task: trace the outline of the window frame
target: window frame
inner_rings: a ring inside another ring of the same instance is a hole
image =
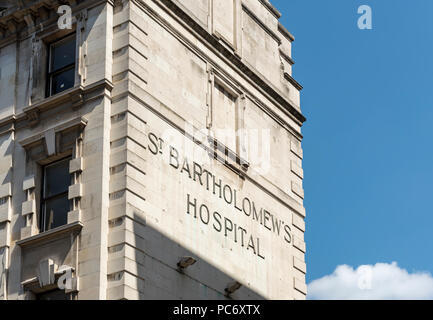
[[[51,162],[46,164],[41,167],[41,178],[40,199],[39,232],[45,232],[56,228],[50,228],[50,229],[46,227],[46,220],[47,216],[46,211],[46,203],[51,200],[64,197],[64,196],[68,197],[69,188],[62,192],[51,196],[45,197],[46,191],[46,168],[57,164],[63,162],[67,163],[68,174],[70,175],[69,187],[72,183],[72,176],[69,172],[69,163],[72,158],[71,154],[65,157]],[[68,199],[69,207],[67,212],[71,211],[71,200]]]
[[[60,93],[67,89],[53,94],[53,88],[52,83],[55,76],[63,73],[70,70],[74,70],[74,83],[73,88],[75,84],[76,62],[77,59],[76,54],[77,36],[76,32],[74,32],[69,34],[55,40],[47,44],[48,50],[47,59],[48,57],[47,68],[46,97],[50,97]],[[74,46],[75,51],[74,54],[74,61],[71,63],[59,69],[53,71],[52,66],[53,48],[57,45],[67,42],[73,39],[75,45]]]

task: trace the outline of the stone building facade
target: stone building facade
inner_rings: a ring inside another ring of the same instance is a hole
[[[304,299],[306,294],[302,155],[301,128],[305,119],[300,110],[300,86],[292,76],[291,48],[294,37],[279,23],[280,13],[266,0],[0,0],[0,299]],[[59,19],[69,17],[64,5],[71,9],[71,28],[59,28]]]

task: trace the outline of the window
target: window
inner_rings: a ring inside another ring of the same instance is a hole
[[[76,44],[75,35],[72,35],[65,38],[54,43],[49,46],[49,61],[48,76],[47,97],[61,92],[74,86],[75,80],[75,62]]]
[[[68,198],[68,191],[71,181],[71,176],[69,172],[69,164],[70,158],[68,158],[48,165],[43,168],[43,181],[41,203],[41,232],[45,231],[67,224],[67,216],[70,209],[70,202]]]

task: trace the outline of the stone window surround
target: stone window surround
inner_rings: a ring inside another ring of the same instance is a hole
[[[26,294],[26,299],[33,300],[37,294],[48,292],[54,289],[59,289],[57,284],[60,277],[66,273],[64,272],[70,272],[72,277],[70,280],[71,287],[63,289],[68,297],[73,300],[79,290],[78,265],[77,259],[71,266],[59,266],[54,263],[53,260],[48,258],[40,261],[39,263],[38,270],[36,270],[36,276],[28,279],[24,279],[21,284]],[[19,241],[17,243],[21,248],[23,250],[33,250],[32,247],[46,244],[65,235],[76,238],[80,233],[83,226],[81,222],[77,221],[30,237]],[[78,245],[76,244],[71,247],[75,256],[78,256]]]
[[[77,62],[75,56],[76,52],[73,53],[74,55],[74,60],[72,60],[66,65],[55,68],[54,60],[60,55],[56,55],[56,48],[60,47],[68,43],[74,46],[75,50],[76,51],[77,41],[75,32],[74,32],[47,44],[45,44],[47,52],[47,56],[48,60],[47,64],[46,83],[46,88],[45,92],[47,97],[52,96],[56,94],[64,91],[69,88],[76,86]],[[74,71],[73,78],[73,84],[69,87],[65,89],[55,92],[55,89],[53,85],[54,79],[56,76],[72,70]]]
[[[40,207],[37,203],[36,187],[41,184],[41,178],[36,172],[32,172],[23,180],[23,190],[26,194],[26,200],[22,204],[22,213],[27,224],[21,230],[20,239],[16,243],[23,250],[33,250],[32,247],[46,244],[66,236],[76,239],[82,228],[80,204],[82,194],[81,175],[83,168],[82,146],[83,132],[88,120],[82,117],[77,117],[36,133],[17,142],[25,149],[28,156],[28,161],[32,161],[38,164],[46,164],[70,154],[72,158],[69,162],[69,171],[73,176],[72,183],[68,191],[68,197],[72,202],[72,207],[68,214],[68,224],[39,233],[39,223]],[[46,292],[57,288],[57,280],[69,269],[72,275],[71,284],[73,286],[64,290],[72,299],[78,291],[77,265],[67,266],[58,266],[50,258],[40,261],[36,277],[29,279],[23,279],[22,285],[28,299],[33,299],[35,294]],[[61,145],[62,136],[73,133],[75,142],[71,148],[67,143],[69,150],[62,150]],[[40,150],[41,145],[43,151],[36,153],[38,159],[32,159],[31,150]],[[78,246],[75,239],[75,243],[72,248],[78,254]],[[33,171],[40,169],[39,165],[33,166]],[[46,154],[41,159],[40,154]]]
[[[48,83],[48,69],[50,44],[73,34],[75,34],[76,43],[75,48],[76,52],[75,57],[75,79],[73,89],[85,85],[87,70],[86,66],[87,50],[87,44],[85,40],[86,24],[88,16],[87,7],[73,16],[72,25],[72,29],[68,29],[62,30],[57,28],[57,22],[49,27],[37,32],[33,33],[32,38],[32,58],[30,62],[30,68],[29,87],[31,88],[28,99],[30,106],[41,102],[45,99],[62,94],[63,92],[50,96],[49,97],[47,89]]]
[[[209,32],[217,38],[221,44],[227,48],[234,54],[239,57],[243,56],[242,55],[242,32],[239,32],[242,30],[241,19],[241,11],[240,9],[241,5],[241,1],[237,0],[225,0],[228,1],[233,1],[233,10],[232,14],[233,22],[233,36],[234,36],[232,40],[225,38],[218,30],[215,25],[215,18],[214,11],[218,9],[215,6],[215,2],[212,0],[209,3],[210,15]]]
[[[244,113],[246,106],[246,93],[234,84],[215,69],[208,65],[208,84],[207,105],[208,109],[206,125],[210,133],[207,138],[209,149],[215,159],[225,164],[242,177],[248,169],[250,165],[247,159],[245,144],[246,139],[243,130],[245,128],[244,121]],[[235,98],[235,114],[236,129],[241,131],[241,135],[236,138],[236,150],[232,150],[216,139],[213,130],[215,107],[213,102],[215,95],[215,83],[222,87],[231,95]]]
[[[39,232],[42,233],[63,225],[66,223],[58,223],[53,226],[50,226],[50,222],[54,224],[57,219],[65,218],[67,223],[68,212],[70,211],[71,202],[68,196],[69,187],[71,184],[71,176],[69,172],[69,167],[71,159],[70,156],[55,161],[40,167],[41,178],[40,197],[39,195],[40,202],[39,209],[40,207],[39,218]],[[65,176],[64,184],[54,186],[51,186],[49,182],[55,183],[59,179],[49,170],[53,168],[61,168]],[[62,204],[61,209],[57,206],[55,206],[54,210],[51,214],[49,211],[50,204],[57,201],[65,201],[67,205],[66,209]],[[57,209],[64,210],[64,212],[58,212]]]
[[[177,0],[153,0],[158,5],[174,12],[176,16],[185,22],[212,45],[218,51],[226,57],[234,55],[234,59],[225,60],[232,63],[239,68],[255,83],[262,89],[281,106],[281,110],[286,113],[294,121],[301,126],[306,120],[305,116],[299,111],[293,102],[283,97],[284,95],[276,88],[261,76],[257,70],[238,55],[243,53],[240,47],[238,50],[239,54],[233,53],[233,48],[229,48],[220,38],[212,32],[212,27],[209,23],[207,27],[200,23],[193,17],[189,14],[187,9]],[[279,22],[278,29],[282,36],[283,36],[291,42],[294,41],[294,38]],[[285,71],[284,77],[298,90],[302,90],[302,86],[291,76]],[[259,1],[272,11],[276,18],[279,18],[280,14],[271,4],[264,0]],[[241,7],[246,6],[242,1]],[[214,36],[209,38],[209,33]],[[293,64],[293,60],[289,61]],[[139,0],[133,0],[139,2]],[[291,130],[295,132],[296,130]]]
[[[35,160],[30,157],[29,161],[34,161],[38,164],[46,164],[55,161],[68,155],[73,155],[69,163],[69,170],[73,177],[73,182],[69,188],[68,197],[72,202],[72,207],[68,214],[68,225],[76,223],[81,221],[80,200],[82,195],[81,174],[83,168],[82,145],[82,138],[83,130],[87,123],[86,119],[82,117],[78,117],[50,128],[42,132],[39,132],[25,139],[19,141],[20,145],[25,149],[28,155],[36,148],[42,146],[44,151],[45,155],[42,159]],[[26,220],[26,226],[21,229],[21,241],[39,234],[49,234],[51,230],[45,232],[39,233],[38,223],[40,211],[37,204],[38,198],[35,192],[36,187],[41,182],[37,172],[32,172],[26,176],[23,182],[23,190],[26,194],[27,201],[22,203],[22,214]],[[76,129],[76,134],[75,145],[69,150],[60,152],[60,141],[63,135]]]

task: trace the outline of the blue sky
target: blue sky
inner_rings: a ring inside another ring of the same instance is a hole
[[[273,5],[283,14],[281,21],[296,39],[293,45],[294,76],[304,87],[300,104],[307,119],[303,130],[304,138],[305,204],[307,212],[307,282],[332,273],[338,265],[347,264],[354,267],[366,264],[397,262],[400,267],[412,272],[423,270],[433,273],[433,32],[433,1],[429,0],[366,0],[362,1],[346,0],[310,1],[302,0],[272,0]],[[356,26],[360,15],[356,12],[360,5],[369,5],[373,11],[373,30],[361,30]]]

